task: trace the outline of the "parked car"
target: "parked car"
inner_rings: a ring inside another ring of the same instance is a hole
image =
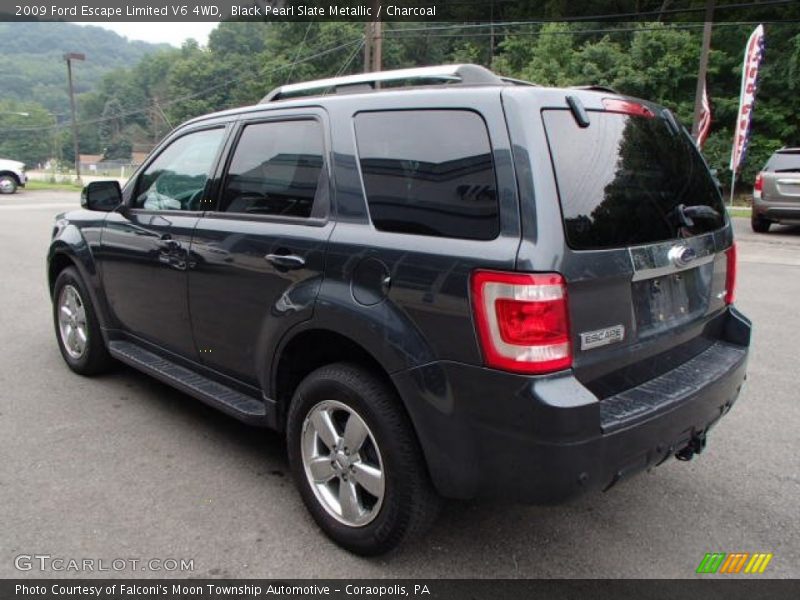
[[[248,423],[284,433],[294,479],[314,520],[336,542],[358,554],[382,554],[433,523],[441,498],[498,498],[553,504],[590,490],[602,490],[675,456],[685,461],[703,450],[709,430],[732,408],[744,380],[751,324],[733,305],[736,273],[734,234],[719,192],[692,140],[665,108],[604,89],[546,88],[506,79],[471,64],[358,75],[280,87],[257,105],[193,119],[167,136],[121,191],[117,182],[92,182],[82,193],[83,210],[60,215],[55,224],[47,267],[58,346],[71,370],[87,375],[103,372],[116,358]]]
[[[19,187],[24,187],[27,182],[27,175],[25,171],[25,164],[21,162],[7,159],[0,159],[0,194],[12,194],[16,192]]]
[[[771,223],[800,222],[800,148],[783,148],[773,154],[756,177],[753,190],[753,203],[751,221],[753,231],[760,233],[768,233]]]

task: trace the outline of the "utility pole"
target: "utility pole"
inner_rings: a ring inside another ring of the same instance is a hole
[[[702,104],[703,90],[705,86],[713,22],[714,0],[707,0],[699,68],[696,89],[692,129],[692,136],[696,140],[699,131],[700,121],[702,110]]]
[[[58,125],[57,116],[53,113],[49,113],[53,121],[53,128],[51,138],[51,177],[52,182],[56,183],[56,167],[58,151]]]
[[[495,40],[494,8],[495,1],[491,0],[490,9],[490,28],[489,51],[489,59],[487,67],[491,70],[494,56]]]
[[[366,23],[365,29],[364,68],[364,72],[376,72],[382,70],[382,21],[378,20],[379,0],[373,0],[372,5],[373,20]]]
[[[364,72],[367,73],[371,72],[372,60],[373,29],[371,20],[365,23],[364,59]]]
[[[71,109],[73,138],[73,143],[75,158],[76,181],[80,184],[81,180],[79,147],[78,138],[78,126],[76,116],[76,108],[74,94],[72,71],[71,61],[85,61],[85,55],[81,53],[65,53],[63,57],[67,65],[69,92]]]

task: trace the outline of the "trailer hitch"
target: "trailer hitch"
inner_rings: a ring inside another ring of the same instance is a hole
[[[704,431],[700,433],[696,434],[692,437],[687,445],[675,454],[676,459],[683,461],[690,461],[695,454],[701,454],[706,444],[706,435]]]

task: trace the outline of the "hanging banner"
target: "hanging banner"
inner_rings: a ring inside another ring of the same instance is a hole
[[[730,169],[735,174],[740,168],[744,160],[750,131],[750,125],[757,87],[757,75],[764,51],[764,34],[763,25],[759,25],[750,36],[746,48],[743,66],[740,100],[730,163]]]

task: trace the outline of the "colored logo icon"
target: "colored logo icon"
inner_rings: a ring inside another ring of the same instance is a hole
[[[767,566],[773,557],[772,553],[716,553],[706,553],[695,573],[704,574],[737,574],[741,573],[748,574],[756,574],[764,573]]]

